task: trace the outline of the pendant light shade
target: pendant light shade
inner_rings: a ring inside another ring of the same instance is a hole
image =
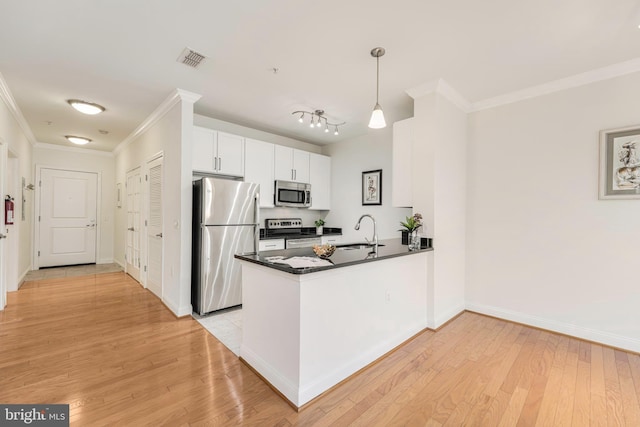
[[[378,47],[371,50],[371,56],[376,58],[377,69],[376,78],[376,103],[372,113],[370,121],[368,127],[374,129],[380,129],[386,127],[386,123],[382,109],[379,103],[379,58],[385,54],[385,48]]]

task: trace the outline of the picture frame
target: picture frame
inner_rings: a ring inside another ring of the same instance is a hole
[[[382,205],[382,169],[367,171],[362,172],[362,205]]]
[[[599,199],[603,200],[612,199],[640,199],[640,125],[622,128],[605,130],[600,132],[600,154],[599,177]]]

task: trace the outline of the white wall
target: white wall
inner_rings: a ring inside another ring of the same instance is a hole
[[[466,298],[469,309],[640,352],[640,284],[638,264],[640,257],[640,200],[598,200],[598,143],[600,130],[640,124],[640,100],[637,89],[640,85],[640,72],[512,104],[474,113],[470,116],[468,170],[467,277]]]
[[[343,230],[344,241],[364,241],[364,237],[371,239],[373,228],[370,220],[364,219],[359,231],[354,230],[354,226],[361,215],[366,213],[371,214],[376,220],[379,239],[400,238],[400,222],[407,216],[411,215],[411,209],[405,208],[396,208],[391,206],[391,168],[392,146],[392,126],[388,127],[382,130],[371,130],[368,134],[338,143],[328,145],[323,148],[323,153],[331,157],[331,203],[332,209],[326,217],[326,226],[331,227],[342,226]],[[382,169],[382,206],[362,206],[362,171]]]
[[[418,97],[414,102],[414,125],[412,175],[413,187],[412,191],[413,211],[423,214],[424,226],[420,233],[433,237],[435,250],[429,260],[428,271],[428,327],[437,328],[465,309],[465,255],[466,195],[467,115],[445,97],[437,92]]]
[[[194,123],[195,125],[233,134],[279,145],[286,146],[320,154],[323,152],[320,146],[283,136],[262,131],[231,123],[202,115],[194,114]]]
[[[148,161],[163,151],[163,270],[162,274],[163,288],[162,299],[166,306],[179,316],[191,315],[190,293],[191,221],[191,138],[193,122],[193,103],[182,99],[182,90],[179,95],[173,94],[151,115],[155,117],[143,126],[143,131],[130,141],[116,150],[116,181],[124,184],[127,171],[140,166],[146,171]],[[117,262],[124,264],[124,258],[126,231],[126,209],[123,202],[123,208],[118,210],[115,223],[116,233],[115,240]]]
[[[33,150],[33,161],[36,166],[47,167],[77,171],[96,173],[100,174],[101,180],[100,196],[99,229],[100,236],[99,245],[97,249],[97,263],[111,263],[114,259],[114,219],[116,211],[115,202],[115,162],[113,154],[94,150],[70,147],[70,148],[49,144],[38,143]]]
[[[4,102],[0,102],[0,138],[7,146],[12,155],[18,158],[18,180],[25,178],[27,184],[34,182],[32,164],[32,152],[33,148],[26,135],[14,116],[12,111]],[[19,194],[15,201],[17,207],[15,224],[10,231],[17,232],[19,241],[17,263],[18,281],[22,280],[31,267],[33,237],[32,233],[33,221],[33,191],[26,192],[25,221],[21,219],[22,214]],[[9,288],[16,289],[15,284],[11,284]],[[4,193],[1,198],[4,200]],[[5,173],[4,169],[1,173]]]

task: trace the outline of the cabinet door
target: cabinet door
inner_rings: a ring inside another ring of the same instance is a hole
[[[273,250],[281,250],[285,249],[285,243],[284,239],[272,239],[270,240],[260,240],[259,243],[259,250],[260,252],[264,251]]]
[[[217,139],[217,169],[216,173],[233,176],[244,177],[244,138],[240,136],[218,132]]]
[[[270,208],[274,207],[274,144],[246,138],[245,144],[245,182],[249,182],[258,183],[260,187],[260,207],[266,208]]]
[[[330,199],[331,171],[331,159],[330,157],[313,153],[310,153],[309,164],[309,182],[311,186],[312,203],[310,209],[317,210],[331,210]]]
[[[294,181],[302,183],[309,183],[309,163],[310,153],[302,150],[293,149],[293,159]]]
[[[332,235],[328,236],[322,236],[321,239],[321,244],[334,244],[342,243],[343,240],[342,235]]]
[[[193,130],[192,159],[192,170],[197,171],[215,173],[215,140],[216,132],[212,130],[195,126],[194,125]]]
[[[276,145],[274,155],[274,176],[275,180],[294,181],[293,168],[293,150],[292,148]]]

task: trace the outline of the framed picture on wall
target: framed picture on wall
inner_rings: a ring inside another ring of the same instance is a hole
[[[640,125],[636,126],[617,129],[606,130],[600,131],[599,199],[640,199]]]
[[[380,169],[376,170],[362,172],[362,205],[382,205],[382,170]]]

